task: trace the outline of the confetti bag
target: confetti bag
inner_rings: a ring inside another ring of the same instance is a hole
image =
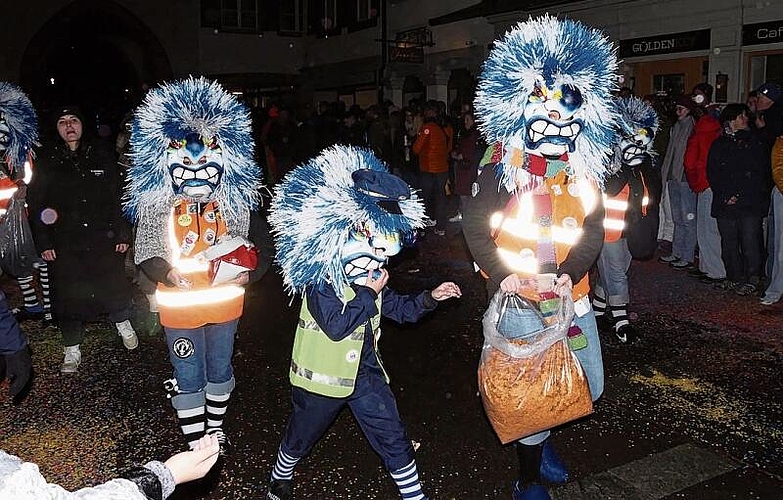
[[[24,199],[11,198],[7,210],[0,222],[0,266],[4,272],[16,277],[23,277],[31,275],[33,271],[33,266],[39,259],[27,217]]]

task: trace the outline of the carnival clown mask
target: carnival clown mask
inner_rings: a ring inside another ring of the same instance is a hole
[[[207,139],[196,133],[192,133],[180,140],[171,140],[167,152],[167,165],[173,188],[176,194],[192,200],[202,202],[209,201],[217,188],[224,171],[222,150],[216,138]]]
[[[538,82],[529,96],[524,111],[526,127],[525,150],[549,157],[558,157],[564,154],[575,150],[575,140],[584,127],[581,113],[584,102],[581,91],[575,86],[570,84],[556,84],[549,86],[542,82]]]
[[[632,167],[640,165],[644,161],[645,156],[649,154],[655,134],[653,129],[646,127],[638,129],[631,135],[624,135],[619,144],[619,154],[621,154],[621,160],[623,164]]]
[[[0,113],[0,159],[4,154],[8,148],[10,143],[10,130],[7,122],[3,113]]]
[[[342,257],[343,266],[348,282],[363,285],[369,273],[373,273],[373,277],[379,277],[377,271],[387,262],[388,258],[399,253],[402,249],[403,243],[399,233],[385,233],[372,230],[369,224],[362,222],[351,230],[348,240],[343,248]]]

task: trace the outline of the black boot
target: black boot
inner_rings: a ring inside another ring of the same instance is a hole
[[[293,486],[291,480],[281,480],[273,479],[270,483],[265,497],[264,498],[268,500],[293,500]]]
[[[547,490],[540,484],[541,480],[540,473],[543,447],[543,443],[536,445],[524,445],[517,442],[515,446],[519,462],[520,473],[519,478],[513,485],[512,496],[513,500],[550,500]]]

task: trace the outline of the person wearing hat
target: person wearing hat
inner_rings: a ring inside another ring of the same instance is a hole
[[[699,264],[698,269],[685,256],[681,262],[672,262],[672,267],[678,270],[684,270],[696,273],[700,278],[705,277],[714,281],[718,287],[726,276],[726,272],[721,256],[721,243],[716,219],[711,216],[712,194],[707,176],[707,159],[711,144],[721,135],[721,125],[715,114],[715,109],[711,106],[712,86],[706,83],[701,83],[693,87],[692,99],[695,104],[693,114],[696,121],[693,132],[688,140],[684,158],[686,177],[691,188],[697,195],[696,224],[697,243],[699,250]]]
[[[156,285],[155,295],[161,324],[164,328],[173,377],[163,383],[186,441],[193,447],[205,433],[217,435],[222,455],[230,454],[232,446],[223,426],[236,384],[232,362],[237,327],[244,310],[245,285],[259,280],[270,267],[273,253],[271,239],[265,220],[258,210],[261,200],[261,171],[255,161],[249,110],[215,81],[192,77],[167,83],[149,91],[134,115],[130,141],[132,162],[129,169],[124,199],[125,214],[136,224],[134,261]],[[217,273],[231,267],[213,261],[246,244],[259,254],[256,259],[239,260],[234,273]],[[240,241],[240,246],[223,245],[227,240]]]
[[[757,96],[755,125],[763,134],[770,148],[779,136],[783,135],[783,87],[775,83],[768,82],[761,85],[756,91]]]
[[[130,321],[132,310],[132,291],[124,273],[124,255],[129,246],[131,234],[130,226],[120,213],[120,197],[121,179],[115,155],[111,148],[90,138],[84,127],[84,116],[77,106],[65,106],[57,109],[53,115],[58,138],[42,152],[37,171],[29,190],[30,222],[36,244],[42,258],[51,266],[55,316],[63,336],[64,356],[61,373],[75,373],[82,362],[81,345],[85,334],[84,321],[97,321],[105,314],[115,326],[125,347],[130,351],[138,347],[138,338]]]
[[[691,113],[693,103],[690,97],[686,95],[681,95],[675,99],[675,112],[678,119],[671,129],[669,142],[661,167],[662,181],[667,184],[674,228],[671,254],[659,258],[660,262],[671,264],[678,262],[690,263],[694,261],[696,242],[696,216],[697,196],[687,182],[684,165],[684,158],[687,145],[695,123]]]
[[[378,350],[381,315],[399,322],[414,322],[436,308],[439,302],[461,295],[459,287],[451,282],[442,283],[432,290],[410,295],[402,295],[387,287],[389,272],[383,268],[388,258],[400,252],[405,237],[423,227],[424,209],[415,192],[401,179],[389,173],[387,167],[368,150],[336,145],[290,172],[278,187],[270,209],[270,220],[277,244],[277,260],[280,264],[287,290],[303,296],[295,337],[289,374],[292,390],[293,411],[286,428],[265,498],[269,500],[291,500],[293,493],[293,471],[298,461],[309,453],[345,407],[349,407],[364,434],[398,487],[404,499],[426,500],[419,481],[413,447],[397,410],[397,404]]]

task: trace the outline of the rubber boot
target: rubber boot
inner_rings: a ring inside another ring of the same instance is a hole
[[[557,454],[549,440],[546,440],[543,444],[542,454],[541,459],[540,476],[543,482],[554,484],[562,484],[568,482],[569,475],[565,464]]]
[[[515,446],[517,453],[520,470],[520,476],[518,480],[513,483],[512,496],[512,500],[552,500],[546,488],[541,485],[541,478],[540,471],[542,464],[542,456],[543,444],[531,445],[525,445],[517,442]]]

